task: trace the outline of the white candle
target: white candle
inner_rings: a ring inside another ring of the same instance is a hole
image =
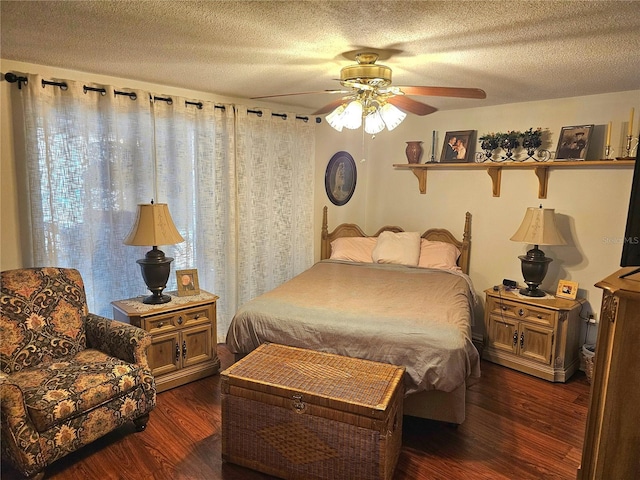
[[[606,146],[611,145],[611,133],[612,123],[611,120],[608,124],[606,135]]]
[[[633,128],[634,112],[634,108],[632,108],[630,113],[630,117],[628,131],[628,136],[633,136]]]

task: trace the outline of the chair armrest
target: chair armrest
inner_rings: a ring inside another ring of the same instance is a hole
[[[149,369],[147,354],[147,349],[151,344],[152,336],[144,330],[135,326],[89,313],[85,321],[87,341],[87,347],[100,350],[110,355],[132,363],[140,364],[147,369]]]
[[[28,416],[21,388],[16,384],[12,382],[10,376],[4,373],[0,373],[0,406],[3,416],[8,415],[12,417],[23,418],[27,418]]]
[[[21,388],[10,380],[10,376],[0,372],[0,406],[2,427],[1,432],[1,438],[3,449],[3,462],[5,458],[5,452],[11,460],[10,462],[25,475],[30,475],[43,469],[46,463],[42,454],[41,438],[28,413]]]

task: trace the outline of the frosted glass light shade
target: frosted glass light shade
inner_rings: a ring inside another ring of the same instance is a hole
[[[556,225],[554,209],[549,209],[529,207],[526,212],[522,223],[510,240],[520,242],[536,245],[566,245],[566,241],[558,230]]]
[[[380,114],[388,130],[391,131],[395,128],[406,118],[406,114],[399,109],[390,103],[386,103],[379,108]]]
[[[344,127],[351,129],[358,129],[362,124],[362,120],[363,106],[361,102],[356,99],[348,104],[344,112],[343,121]]]
[[[139,204],[136,219],[130,232],[124,240],[124,244],[138,246],[147,246],[170,245],[185,241],[176,228],[171,217],[167,204],[157,203],[150,204]]]
[[[366,133],[371,134],[376,134],[380,132],[385,129],[385,124],[377,109],[366,116],[364,122],[364,128]]]
[[[346,107],[344,103],[335,109],[325,117],[326,121],[328,122],[330,126],[340,132],[342,131],[344,125],[343,120],[344,112]]]

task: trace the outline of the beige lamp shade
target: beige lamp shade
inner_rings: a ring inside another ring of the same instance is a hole
[[[526,212],[522,223],[510,240],[520,242],[536,245],[566,245],[566,242],[559,231],[556,225],[554,209],[547,209],[543,208],[529,207]]]
[[[185,241],[176,228],[171,217],[167,204],[156,203],[138,205],[137,217],[131,231],[125,239],[123,244],[138,246],[148,246],[171,245]]]

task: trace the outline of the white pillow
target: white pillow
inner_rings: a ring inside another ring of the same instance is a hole
[[[420,252],[418,266],[424,268],[437,268],[461,271],[461,268],[457,266],[457,260],[461,252],[455,245],[449,243],[437,241],[430,241],[425,239],[421,239]]]
[[[330,259],[358,262],[367,263],[372,263],[372,253],[377,241],[376,237],[340,237],[331,242],[331,252]]]
[[[414,266],[418,265],[420,250],[420,234],[417,232],[403,232],[397,233],[386,231],[380,234],[372,254],[373,261],[376,263],[409,265]]]

